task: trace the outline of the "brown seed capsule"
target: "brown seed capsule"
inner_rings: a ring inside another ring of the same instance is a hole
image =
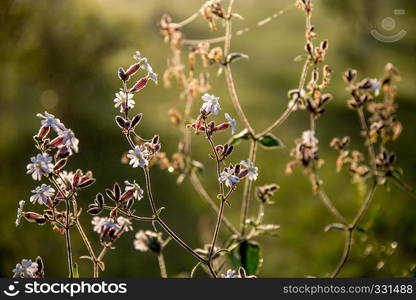
[[[118,70],[118,75],[119,79],[123,81],[127,81],[128,80],[128,76],[125,73],[124,69],[120,67]]]
[[[54,173],[55,172],[60,170],[66,165],[67,161],[67,159],[60,159],[55,165],[53,168]]]

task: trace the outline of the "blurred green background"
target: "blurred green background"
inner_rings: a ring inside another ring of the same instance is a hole
[[[114,93],[120,86],[115,72],[119,66],[129,66],[133,52],[139,49],[149,59],[157,73],[163,75],[169,50],[159,33],[158,22],[163,13],[168,13],[178,22],[200,8],[203,1],[175,0],[125,0],[57,1],[1,0],[0,5],[0,224],[0,276],[10,276],[14,265],[23,258],[43,257],[48,277],[67,276],[64,237],[51,231],[49,226],[42,227],[23,221],[16,229],[14,222],[18,200],[30,198],[30,192],[36,185],[25,172],[30,157],[36,154],[32,138],[40,124],[35,114],[46,110],[54,114],[76,133],[80,141],[80,153],[73,158],[66,169],[92,170],[97,180],[93,187],[81,193],[79,204],[85,208],[97,193],[124,179],[143,181],[141,174],[120,162],[120,156],[128,148],[113,120],[117,111],[113,106]],[[415,101],[415,2],[402,0],[388,1],[320,0],[315,2],[313,21],[320,39],[329,39],[330,45],[327,61],[334,71],[330,91],[335,97],[327,107],[327,112],[318,122],[321,156],[326,162],[321,171],[328,192],[341,212],[351,219],[362,201],[357,188],[345,172],[334,177],[336,153],[327,146],[333,136],[351,135],[353,146],[362,147],[356,115],[346,107],[347,96],[341,74],[349,67],[357,68],[361,76],[381,77],[385,63],[391,62],[401,70],[402,81],[398,83],[399,118],[404,126],[403,133],[391,149],[396,153],[406,181],[415,186],[416,179],[414,147],[416,106]],[[276,204],[266,210],[266,223],[276,223],[282,225],[277,238],[266,237],[258,239],[263,246],[264,263],[258,275],[265,277],[324,276],[335,268],[343,249],[344,237],[339,231],[324,232],[323,228],[334,220],[311,191],[307,178],[298,170],[289,177],[284,171],[294,141],[308,125],[306,112],[297,112],[280,128],[274,132],[286,144],[286,148],[270,151],[258,150],[260,175],[256,184],[277,183],[282,187],[275,197]],[[261,130],[276,118],[287,105],[286,91],[296,88],[302,65],[293,61],[294,57],[303,53],[304,31],[304,17],[301,11],[293,8],[277,19],[260,28],[254,24],[291,4],[293,0],[236,0],[235,10],[246,19],[234,21],[234,30],[250,27],[249,33],[232,40],[232,51],[247,53],[251,59],[233,64],[234,76],[242,105],[257,130]],[[356,234],[351,257],[341,276],[374,276],[378,277],[413,276],[409,271],[416,262],[416,217],[415,200],[394,186],[377,190],[374,201],[362,224],[369,234]],[[187,180],[178,187],[175,182],[177,177],[153,167],[152,179],[158,205],[167,207],[163,214],[166,220],[192,247],[197,248],[210,241],[215,219],[208,207],[196,194]],[[179,88],[166,89],[160,84],[149,86],[136,96],[136,110],[145,113],[139,132],[146,136],[160,133],[163,150],[171,155],[176,149],[180,133],[170,126],[167,111],[172,107],[183,110],[184,101],[179,99]],[[112,277],[159,277],[157,258],[151,253],[142,253],[133,249],[134,231],[125,234],[106,258],[107,267],[101,276]],[[176,276],[190,271],[196,261],[172,241],[165,254],[169,275]],[[207,167],[201,179],[215,198],[216,182],[212,163],[207,157],[207,145],[202,137],[193,137],[193,157],[204,162]],[[223,110],[236,116],[228,96],[223,75],[217,78],[215,66],[210,68],[212,92],[221,97]],[[220,36],[223,32],[221,25],[218,33],[210,33],[206,22],[200,19],[184,30],[188,39]],[[75,260],[80,263],[80,276],[92,276],[90,262],[78,260],[86,251],[75,232],[73,238]],[[386,35],[392,35],[404,28],[408,35],[396,43],[381,43],[369,34],[373,28]],[[225,214],[238,225],[241,188]],[[83,213],[82,221],[98,252],[99,247],[97,235],[89,225],[90,217]],[[396,22],[396,28],[388,33],[380,24],[385,17],[392,17]],[[235,152],[233,161],[246,158],[247,144],[241,144]],[[144,200],[136,205],[138,214],[149,215],[148,203]],[[134,223],[135,231],[149,228],[149,224]],[[393,9],[406,9],[406,15],[394,16]],[[27,203],[26,209],[36,210],[37,206]],[[228,233],[224,228],[221,237],[222,242]],[[252,214],[256,213],[256,204],[253,200]],[[226,133],[217,140],[226,140]],[[390,248],[397,241],[395,252]]]

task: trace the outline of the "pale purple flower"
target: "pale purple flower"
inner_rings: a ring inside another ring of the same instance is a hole
[[[221,108],[219,102],[220,97],[216,97],[207,93],[205,93],[201,98],[204,102],[201,109],[206,113],[211,113],[217,116]]]
[[[157,84],[158,82],[157,77],[158,77],[157,73],[153,72],[153,70],[152,66],[148,63],[148,59],[146,57],[142,57],[139,51],[136,51],[135,55],[132,57],[137,60],[138,60],[140,64],[140,68],[144,70],[148,73],[148,77]]]
[[[27,165],[27,174],[32,174],[32,179],[40,181],[43,175],[46,175],[52,172],[53,164],[51,163],[53,158],[46,153],[43,154],[39,154],[35,157],[31,157],[31,163]]]
[[[38,264],[35,262],[30,261],[32,260],[23,259],[20,264],[16,264],[16,268],[12,270],[14,279],[15,278],[32,278],[34,277],[34,273],[38,270]]]
[[[63,141],[62,143],[70,149],[76,153],[79,151],[79,141],[75,136],[74,132],[70,129],[65,129],[61,134],[63,137]]]
[[[127,110],[134,108],[135,102],[135,101],[133,98],[134,94],[129,92],[127,92],[127,99],[126,97],[126,93],[122,91],[121,91],[115,94],[117,98],[114,98],[114,106],[117,107],[115,108],[120,107],[120,112],[123,113],[126,109],[127,107]]]
[[[227,113],[225,113],[225,117],[228,122],[229,122],[232,132],[232,134],[235,134],[236,130],[236,120],[231,118],[229,114]]]
[[[55,131],[59,133],[60,132],[66,130],[66,129],[63,123],[57,118],[53,115],[48,113],[45,111],[44,115],[43,115],[39,113],[36,116],[43,119],[41,122],[41,125],[50,127]]]
[[[239,177],[234,174],[234,169],[232,168],[226,168],[222,173],[221,171],[220,177],[217,179],[221,182],[225,182],[226,187],[230,187],[238,183],[239,179]]]
[[[370,79],[371,88],[373,91],[376,97],[377,96],[380,94],[381,87],[381,83],[376,79]]]
[[[125,186],[125,191],[133,190],[134,192],[133,197],[138,200],[142,199],[143,197],[144,192],[142,188],[137,184],[135,180],[131,184],[130,182],[126,180],[124,183],[125,183],[126,187]]]
[[[43,204],[47,203],[51,196],[52,197],[53,196],[55,191],[50,185],[42,184],[43,185],[37,187],[31,192],[35,195],[33,195],[30,197],[30,201],[31,203],[35,203],[37,202],[42,205]]]
[[[257,179],[258,175],[258,168],[254,166],[254,163],[250,160],[246,160],[248,161],[241,161],[240,164],[243,168],[247,169],[248,173],[247,174],[247,178],[252,181],[254,181]]]
[[[227,270],[226,274],[221,274],[221,276],[219,277],[224,278],[240,278],[240,277],[238,274],[237,275],[235,270],[228,269],[230,270]]]
[[[23,209],[25,202],[26,201],[23,200],[19,201],[19,205],[17,211],[16,221],[15,222],[16,226],[19,226],[23,211]]]
[[[91,224],[94,225],[93,231],[97,232],[97,233],[101,234],[108,228],[115,230],[119,230],[120,228],[120,226],[112,219],[108,217],[100,217],[96,216],[92,219]]]
[[[129,164],[133,166],[133,168],[137,168],[139,166],[143,168],[149,164],[148,160],[147,159],[148,154],[147,150],[143,147],[136,145],[134,149],[135,150],[129,150],[127,156],[130,160]]]

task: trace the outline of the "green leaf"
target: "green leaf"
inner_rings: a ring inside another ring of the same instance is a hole
[[[347,227],[343,224],[339,223],[333,223],[328,225],[324,228],[325,233],[326,232],[327,232],[331,230],[345,230],[346,228]]]
[[[79,274],[78,267],[77,263],[74,263],[72,267],[73,277],[74,278],[79,278]]]
[[[258,243],[252,241],[244,240],[246,241],[241,242],[238,251],[239,249],[240,260],[241,266],[245,269],[247,274],[250,275],[255,275],[258,269],[261,265],[262,264],[262,260],[261,249]]]
[[[259,141],[260,145],[261,145],[266,148],[277,148],[284,147],[284,145],[281,141],[280,139],[271,134],[267,134],[261,137],[260,137]]]
[[[242,141],[243,140],[249,140],[251,137],[251,135],[248,129],[245,129],[240,132],[231,137],[231,138],[227,143],[230,145],[236,145]]]
[[[241,53],[230,53],[226,58],[226,64],[230,64],[231,63],[234,61],[244,58],[245,59],[249,59],[249,56],[245,54]]]

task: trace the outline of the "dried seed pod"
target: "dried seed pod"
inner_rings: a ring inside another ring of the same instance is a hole
[[[131,123],[130,128],[133,129],[138,125],[142,118],[143,114],[142,113],[138,113],[140,114],[135,115],[132,120]]]

